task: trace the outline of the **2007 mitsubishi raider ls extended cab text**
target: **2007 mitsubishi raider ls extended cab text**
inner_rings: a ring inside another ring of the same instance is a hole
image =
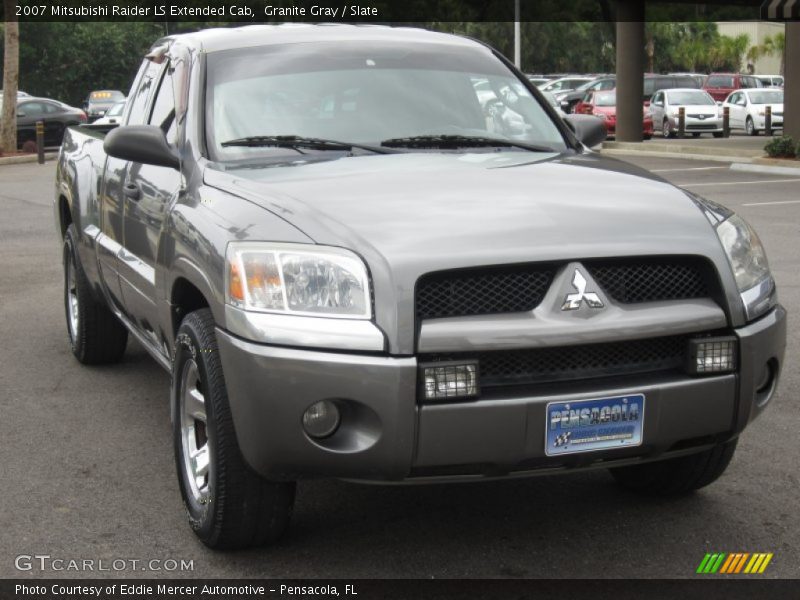
[[[171,410],[178,481],[191,526],[204,543],[214,548],[241,548],[275,540],[288,526],[298,478],[331,477],[377,482],[447,482],[607,468],[623,486],[648,493],[679,494],[705,486],[720,476],[731,460],[739,435],[773,398],[784,356],[786,321],[762,245],[753,229],[736,214],[623,162],[605,158],[587,149],[605,136],[597,118],[575,115],[562,120],[533,86],[500,54],[474,40],[409,28],[297,25],[266,25],[169,36],[155,43],[136,76],[120,126],[76,127],[68,131],[58,160],[55,217],[63,243],[66,319],[73,353],[86,365],[119,361],[131,334],[172,375]]]

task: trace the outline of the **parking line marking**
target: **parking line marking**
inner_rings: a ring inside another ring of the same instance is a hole
[[[773,183],[780,183],[800,181],[800,178],[794,178],[790,179],[782,179],[766,180],[746,181],[724,182],[717,182],[711,183],[707,182],[701,183],[686,183],[674,184],[683,187],[713,186],[734,185],[758,184]]]
[[[746,203],[742,206],[754,206],[773,205],[796,204],[800,203],[800,200],[790,200],[788,201],[773,201],[754,203]]]
[[[698,171],[718,169],[730,169],[726,166],[712,166],[710,167],[679,168],[661,169],[654,169],[649,171],[655,173],[673,172],[694,171]]]

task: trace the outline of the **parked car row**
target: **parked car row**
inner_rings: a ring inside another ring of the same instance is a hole
[[[46,147],[60,145],[67,127],[95,122],[99,124],[115,125],[119,123],[125,104],[125,95],[120,92],[113,91],[94,91],[89,94],[81,109],[54,99],[34,96],[22,91],[17,92],[17,143],[20,148],[27,142],[36,142],[36,123],[41,120],[44,124],[44,139]],[[2,106],[3,93],[0,89],[0,106]]]
[[[783,78],[779,76],[757,76],[734,73],[713,73],[709,75],[694,73],[672,73],[664,75],[648,74],[644,75],[643,100],[646,105],[657,90],[685,88],[702,89],[708,92],[715,101],[722,101],[733,91],[746,88],[775,87],[782,85]],[[616,75],[607,75],[585,76],[571,75],[550,79],[543,77],[528,76],[528,79],[542,91],[553,93],[560,104],[562,110],[566,113],[574,112],[575,107],[585,96],[587,92],[613,90],[616,86]]]
[[[717,137],[723,137],[723,109],[729,107],[729,129],[742,129],[750,135],[756,135],[766,129],[766,115],[768,106],[771,113],[771,129],[780,129],[783,125],[783,90],[776,88],[762,88],[740,89],[730,93],[723,102],[717,101],[707,91],[693,88],[658,89],[644,105],[643,136],[648,140],[657,129],[664,138],[674,137],[678,131],[680,110],[684,109],[684,131],[698,137],[705,132]],[[596,116],[604,121],[609,136],[615,136],[616,120],[616,92],[612,90],[587,91],[574,108],[575,113]]]
[[[615,136],[616,124],[616,92],[612,90],[608,91],[596,91],[588,92],[582,100],[577,103],[574,112],[577,114],[593,115],[603,120],[605,125],[608,136]],[[645,111],[643,117],[643,137],[647,140],[651,138],[654,132],[654,123],[650,112]]]

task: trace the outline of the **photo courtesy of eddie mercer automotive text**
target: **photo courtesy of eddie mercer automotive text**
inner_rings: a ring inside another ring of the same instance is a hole
[[[589,115],[563,114],[501,53],[473,39],[408,27],[289,24],[198,31],[155,39],[136,75],[119,123],[70,127],[58,156],[54,207],[55,229],[63,246],[64,306],[68,339],[75,358],[86,366],[121,361],[131,336],[171,375],[170,412],[177,481],[189,525],[204,544],[221,550],[271,544],[288,529],[298,481],[317,477],[398,484],[465,482],[605,469],[627,490],[672,498],[709,485],[725,473],[745,428],[771,404],[783,365],[787,323],[763,245],[753,227],[734,211],[669,183],[657,175],[590,150],[607,135],[602,120]]]

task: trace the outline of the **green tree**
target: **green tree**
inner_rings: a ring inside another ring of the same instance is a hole
[[[721,36],[716,46],[712,49],[710,57],[713,69],[737,72],[741,70],[742,60],[750,46],[748,34],[741,34],[735,37],[725,36]]]
[[[785,33],[778,33],[773,36],[766,36],[762,44],[751,47],[748,53],[748,60],[754,61],[763,56],[770,56],[778,54],[780,58],[779,74],[783,76],[785,68]]]

